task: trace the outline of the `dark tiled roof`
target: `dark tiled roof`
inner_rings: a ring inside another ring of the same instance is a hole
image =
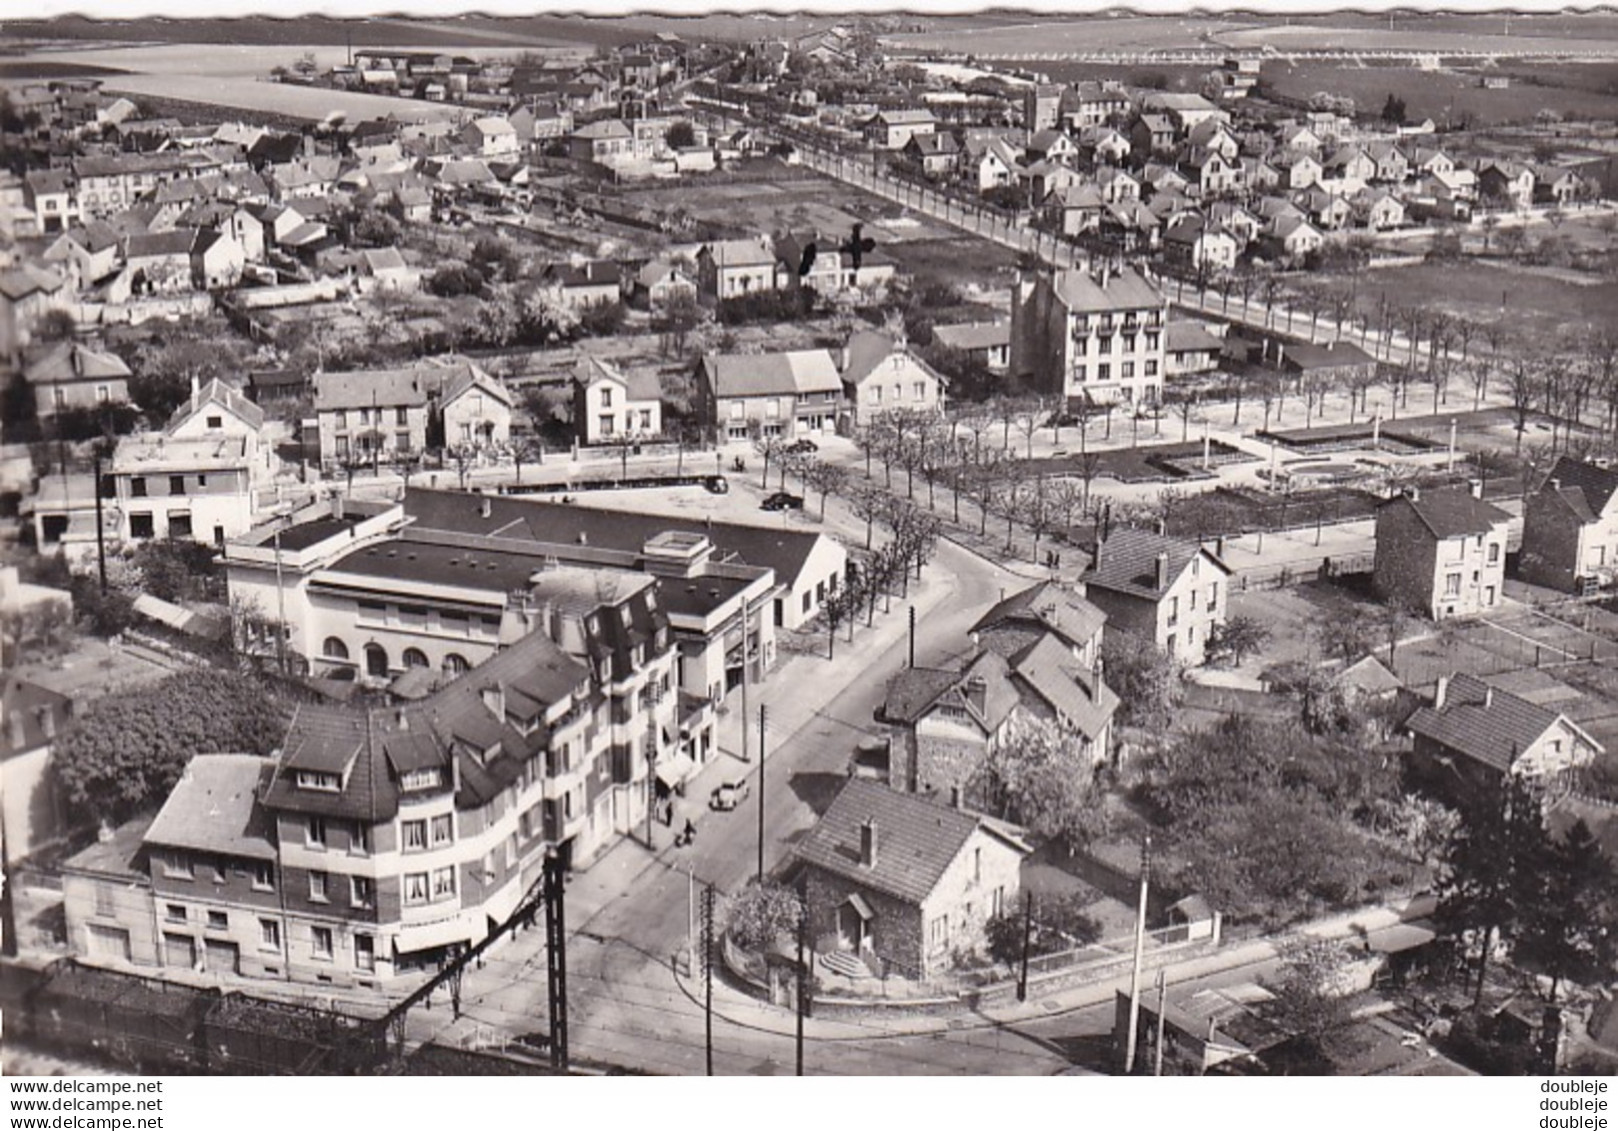
[[[1099,679],[1094,671],[1083,667],[1054,635],[1047,634],[1012,658],[1011,667],[1017,678],[1088,738],[1095,739],[1109,723],[1119,704],[1119,697]]]
[[[1576,495],[1590,516],[1584,521],[1594,521],[1606,510],[1618,489],[1618,468],[1600,466],[1564,455],[1559,458],[1547,477],[1546,483],[1553,479],[1559,481],[1563,497],[1572,502],[1572,496]]]
[[[981,823],[977,817],[958,810],[944,808],[913,795],[901,794],[873,781],[851,777],[798,849],[798,858],[806,864],[841,875],[910,904],[921,904],[930,894]],[[868,821],[875,821],[877,845],[874,866],[867,867],[860,863],[861,828]]]
[[[1117,530],[1097,548],[1096,559],[1083,579],[1087,585],[1157,599],[1173,584],[1201,551],[1199,545],[1140,530],[1126,528]],[[1166,585],[1158,587],[1156,575],[1158,554],[1167,554]],[[1224,569],[1221,562],[1216,568]]]
[[[1457,674],[1449,680],[1443,707],[1420,707],[1405,725],[1410,731],[1502,772],[1508,772],[1515,760],[1556,723],[1559,714],[1509,693],[1489,686],[1471,675]]]
[[[131,371],[119,356],[113,353],[94,350],[77,343],[67,342],[57,346],[37,360],[27,371],[28,382],[35,385],[65,383],[73,381],[131,377]]]
[[[1509,515],[1495,506],[1473,496],[1469,488],[1463,486],[1421,492],[1415,500],[1403,495],[1388,501],[1382,507],[1408,506],[1437,539],[1486,534],[1498,524],[1509,522]]]
[[[1304,370],[1328,369],[1346,366],[1364,366],[1376,364],[1376,359],[1358,346],[1344,340],[1322,345],[1303,342],[1287,345],[1284,358],[1288,364]]]
[[[1024,622],[1052,631],[1071,644],[1086,643],[1105,626],[1106,614],[1082,596],[1050,581],[1037,583],[1000,601],[984,614],[969,630],[969,634],[977,634],[1009,622]]]
[[[942,703],[965,710],[988,734],[996,732],[1019,702],[1019,693],[1011,678],[1011,669],[1005,658],[987,650],[972,658],[958,673],[928,672],[916,677],[908,670],[892,682],[882,713],[883,720],[911,725],[935,705]]]
[[[881,714],[882,720],[896,724],[913,724],[958,678],[958,673],[952,671],[917,667],[904,670],[890,682]]]

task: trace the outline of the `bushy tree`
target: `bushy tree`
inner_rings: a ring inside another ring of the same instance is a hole
[[[450,263],[439,267],[426,279],[426,286],[430,293],[438,297],[457,297],[482,294],[487,281],[483,273],[469,264]]]
[[[1206,647],[1209,661],[1216,666],[1239,666],[1248,656],[1257,655],[1269,641],[1271,634],[1270,629],[1255,618],[1243,615],[1235,615],[1210,629]]]
[[[1106,813],[1103,793],[1096,787],[1092,764],[1080,754],[1078,740],[1046,725],[1029,725],[991,751],[983,770],[986,789],[1003,816],[1024,826],[1041,839],[1065,841],[1070,847],[1081,847],[1107,831]]]
[[[1120,633],[1104,636],[1102,649],[1106,681],[1119,695],[1122,702],[1120,717],[1125,724],[1152,729],[1163,728],[1184,696],[1182,667],[1169,655],[1150,642]]]
[[[738,946],[748,950],[762,950],[795,933],[803,910],[797,894],[790,889],[770,881],[760,883],[755,879],[749,881],[745,887],[725,902],[722,914],[723,929]]]
[[[181,672],[149,687],[109,695],[91,703],[64,734],[53,755],[52,770],[68,804],[96,820],[116,823],[161,804],[191,759],[201,753],[236,752],[266,755],[283,739],[292,708],[286,695],[254,676],[211,670]]]
[[[1025,929],[1028,936],[1028,951],[1031,958],[1088,945],[1101,937],[1101,924],[1086,911],[1086,896],[1078,892],[1061,896],[1035,897],[1031,903],[1031,924],[1025,921],[1025,909],[1021,900],[1006,906],[985,923],[985,943],[990,956],[1015,968],[1021,962]]]

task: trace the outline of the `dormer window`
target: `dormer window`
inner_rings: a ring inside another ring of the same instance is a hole
[[[300,770],[297,774],[296,783],[298,788],[326,792],[338,792],[341,787],[341,780],[339,775],[332,773]]]
[[[408,792],[432,789],[438,787],[441,783],[441,771],[435,767],[410,771],[401,775],[400,784],[401,790]]]

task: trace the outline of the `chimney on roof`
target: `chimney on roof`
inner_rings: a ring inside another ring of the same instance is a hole
[[[401,731],[409,731],[409,720],[407,714],[403,708],[396,709],[395,720],[397,728]]]
[[[1482,500],[1483,495],[1483,488],[1484,484],[1482,479],[1473,479],[1469,481],[1469,490],[1473,498]]]
[[[1404,494],[1407,499],[1413,503],[1420,501],[1420,487],[1413,485],[1404,488]]]
[[[1559,478],[1553,476],[1548,480],[1550,488],[1553,492],[1561,490],[1561,482]]]
[[[1166,517],[1160,517],[1156,520],[1155,527],[1156,533],[1161,537],[1166,536]]]
[[[578,534],[577,539],[578,546],[588,546],[588,536],[586,531],[581,530]]]
[[[874,868],[877,860],[878,841],[877,822],[872,818],[866,820],[860,827],[860,862],[863,867]]]
[[[200,399],[200,379],[198,375],[193,373],[190,379],[190,395],[193,411],[197,406]]]
[[[50,706],[42,706],[36,708],[36,717],[40,730],[46,740],[55,738],[56,732],[55,718]]]
[[[959,810],[963,808],[963,790],[961,785],[957,783],[951,786],[951,804],[952,808]]]
[[[1449,677],[1440,676],[1436,684],[1434,698],[1434,709],[1441,711],[1445,707],[1448,695],[1449,683]]]
[[[1492,708],[1494,689],[1492,686],[1486,686],[1485,689],[1483,706],[1486,710]]]
[[[331,517],[338,520],[344,519],[344,498],[341,492],[334,492],[331,498]]]
[[[492,501],[486,496],[481,496],[479,506],[479,514],[482,519],[489,519],[492,515]]]
[[[1167,552],[1161,552],[1156,555],[1155,568],[1155,583],[1158,590],[1164,589],[1168,586],[1169,563],[1169,556]]]

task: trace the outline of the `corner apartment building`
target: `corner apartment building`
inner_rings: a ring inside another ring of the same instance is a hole
[[[537,630],[418,703],[400,708],[301,707],[275,756],[205,755],[194,760],[149,828],[125,837],[121,861],[99,845],[66,864],[63,883],[71,946],[92,959],[345,987],[373,987],[476,942],[517,909],[552,851],[569,867],[586,863],[645,817],[655,766],[671,758],[675,697],[664,688],[668,669],[649,662],[628,681],[612,665],[638,649],[654,660],[671,656],[674,643],[654,606],[644,604],[622,622],[603,616],[581,659]]]
[[[1585,596],[1618,583],[1618,469],[1603,462],[1586,462],[1562,455],[1538,490],[1525,498],[1523,539],[1520,570],[1526,581]]]
[[[1231,571],[1219,558],[1199,545],[1146,531],[1125,528],[1116,530],[1097,545],[1092,565],[1083,577],[1086,599],[1105,614],[1106,630],[1126,633],[1150,642],[1181,664],[1200,665],[1205,659],[1207,641],[1214,627],[1225,622]]]
[[[709,354],[704,356],[697,374],[695,408],[697,416],[720,442],[746,441],[756,428],[762,437],[788,439],[835,429],[844,399],[843,377],[830,350],[818,349],[765,354]]]
[[[192,539],[219,545],[250,530],[253,517],[253,459],[247,440],[239,436],[181,439],[159,434],[127,437],[120,441],[109,466],[115,500],[117,536],[125,541]]]
[[[1061,270],[1020,279],[1013,294],[1009,372],[1024,379],[1048,396],[1060,397],[1070,404],[1087,399],[1100,403],[1150,403],[1160,399],[1166,363],[1164,328],[1167,322],[1168,299],[1144,274],[1129,268],[1117,271],[1101,268],[1095,271]]]

